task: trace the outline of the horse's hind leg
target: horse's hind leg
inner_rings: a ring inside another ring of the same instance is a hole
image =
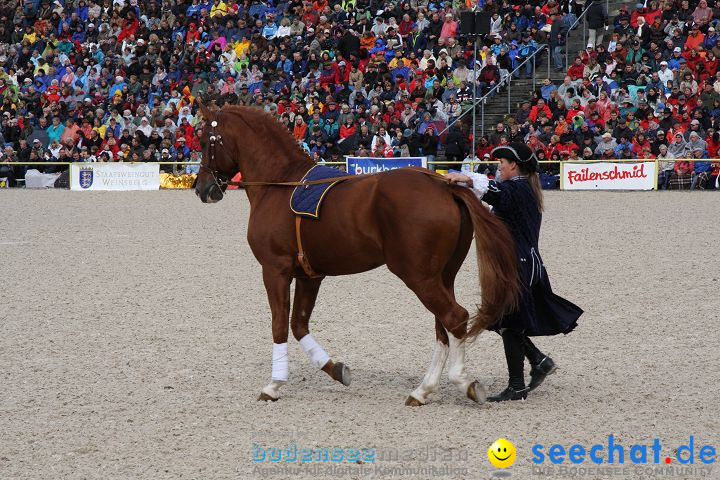
[[[460,205],[462,219],[460,233],[457,246],[442,274],[442,281],[455,306],[453,310],[456,314],[446,318],[445,327],[452,333],[448,336],[449,350],[449,380],[453,383],[472,400],[482,404],[486,400],[487,392],[485,386],[476,381],[469,381],[465,372],[465,342],[461,340],[467,328],[468,312],[455,302],[454,285],[456,276],[467,255],[472,242],[473,231],[466,207]]]
[[[409,406],[419,406],[425,404],[429,395],[437,390],[439,385],[439,381],[448,356],[448,335],[440,321],[437,318],[435,323],[436,331],[436,341],[430,365],[421,383],[410,395],[404,403]]]
[[[449,336],[440,317],[436,316],[435,324],[437,341],[430,366],[420,386],[412,392],[406,401],[406,405],[416,406],[425,404],[429,393],[437,390],[441,374],[450,350],[452,350],[449,375],[452,382],[457,385],[459,389],[474,401],[481,402],[485,400],[486,392],[483,386],[476,382],[470,382],[464,372],[464,344],[453,335]],[[473,230],[466,208],[460,205],[461,227],[456,247],[442,274],[442,282],[449,296],[455,303],[454,282],[457,274],[466,257],[472,241]],[[466,325],[468,314],[464,309],[453,308],[462,320],[462,324]],[[448,308],[440,306],[442,310]],[[443,304],[442,300],[439,305]]]
[[[448,345],[449,371],[449,379],[461,392],[474,401],[480,403],[484,402],[486,397],[485,389],[476,381],[470,380],[465,370],[465,344],[462,339],[466,331],[469,315],[467,311],[454,300],[453,295],[438,278],[437,282],[425,282],[420,286],[411,287],[422,302],[436,316],[436,324],[440,323],[445,331]],[[408,405],[422,405],[425,400],[415,396],[417,390],[410,395],[406,403]]]
[[[291,320],[291,328],[294,336],[308,356],[312,365],[322,370],[335,380],[347,386],[351,380],[350,369],[340,362],[334,363],[324,350],[314,339],[309,331],[309,321],[318,293],[323,278],[297,278]]]

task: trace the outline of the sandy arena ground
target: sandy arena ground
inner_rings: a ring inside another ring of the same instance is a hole
[[[249,203],[240,191],[216,205],[203,205],[190,191],[114,193],[54,191],[7,191],[0,193],[2,205],[0,328],[0,478],[176,479],[433,478],[486,479],[496,470],[487,459],[488,446],[502,436],[516,445],[518,458],[510,470],[515,478],[649,478],[625,458],[631,473],[557,475],[560,466],[598,468],[589,458],[575,466],[567,458],[552,475],[533,475],[532,446],[559,444],[603,445],[606,463],[609,433],[628,451],[633,444],[661,443],[660,466],[668,455],[677,468],[676,450],[693,436],[697,471],[653,478],[720,478],[720,464],[700,472],[699,448],[707,443],[720,450],[719,392],[720,370],[718,227],[720,196],[716,193],[549,193],[541,247],[555,290],[586,309],[578,329],[567,337],[539,338],[537,342],[562,368],[524,402],[476,405],[461,396],[443,375],[440,393],[425,408],[406,408],[403,401],[424,375],[434,343],[433,320],[405,286],[384,268],[366,274],[325,280],[311,324],[314,335],[332,357],[352,367],[353,383],[347,389],[312,368],[296,341],[290,339],[291,379],[277,404],[258,403],[255,398],[270,377],[271,342],[270,317],[259,268],[245,242]],[[379,454],[397,448],[400,458],[371,462],[312,462],[313,470],[297,462],[253,462],[253,443],[260,447],[369,448]],[[506,372],[501,340],[496,334],[483,334],[468,352],[468,371],[495,392],[505,387]],[[457,282],[459,302],[470,309],[478,299],[472,249]],[[432,470],[388,473],[392,467],[436,467]],[[299,470],[276,473],[269,468],[288,465]],[[326,472],[330,466],[362,470]]]

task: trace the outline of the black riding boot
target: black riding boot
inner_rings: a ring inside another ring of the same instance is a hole
[[[531,391],[538,387],[545,379],[549,375],[555,372],[557,368],[555,364],[551,358],[540,351],[532,342],[529,337],[522,335],[525,353],[532,367],[530,372],[531,378],[529,389]]]
[[[528,360],[531,365],[537,365],[542,361],[545,356],[533,343],[528,336],[522,334],[522,339],[524,347],[524,352],[525,356]]]
[[[524,367],[525,351],[523,339],[520,333],[510,329],[504,329],[501,334],[503,341],[509,376],[509,383],[507,388],[497,395],[488,397],[487,400],[491,402],[526,399],[529,389],[525,387],[524,376]]]

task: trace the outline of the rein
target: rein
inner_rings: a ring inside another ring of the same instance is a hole
[[[273,182],[258,181],[240,182],[229,181],[225,183],[228,185],[241,187],[248,186],[306,186],[330,183],[373,176],[376,174],[374,173],[365,173],[367,174],[353,175],[348,175],[323,179],[303,181]],[[420,167],[409,166],[411,167],[405,167],[419,172],[434,178],[441,180],[446,183],[451,183],[448,179],[442,175],[430,170]]]

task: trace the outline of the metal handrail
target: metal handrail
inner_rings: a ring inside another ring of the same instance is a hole
[[[492,93],[502,85],[501,81],[484,95],[475,101],[472,106],[450,123],[438,135],[438,136],[444,133],[452,126],[472,111],[474,111],[475,107],[482,102],[485,102],[490,95]],[[510,72],[507,78],[509,87],[512,79],[512,75],[518,70],[527,62],[534,59],[539,53],[546,49],[549,49],[547,44],[543,44],[531,55]],[[509,89],[508,91],[508,97],[509,95]],[[474,89],[475,85],[473,85]]]
[[[565,36],[565,51],[566,49],[565,59],[566,63],[565,68],[568,69],[569,67],[569,46],[568,48],[569,37],[574,28],[575,28],[587,13],[590,6],[593,2],[591,0],[586,6],[582,13],[578,16],[576,20],[569,28]],[[583,25],[583,40],[582,44],[585,45],[586,37],[586,21]]]
[[[526,59],[510,72],[507,78],[512,81],[512,75],[516,72],[526,63],[532,59],[534,63],[535,56],[547,48],[550,55],[549,45],[543,44],[529,57]],[[499,83],[490,90],[486,96],[490,95],[494,90],[498,89],[502,85]],[[533,69],[533,90],[535,86],[535,69]],[[508,88],[508,97],[510,96],[510,91]],[[510,86],[509,80],[508,82],[508,87]]]

